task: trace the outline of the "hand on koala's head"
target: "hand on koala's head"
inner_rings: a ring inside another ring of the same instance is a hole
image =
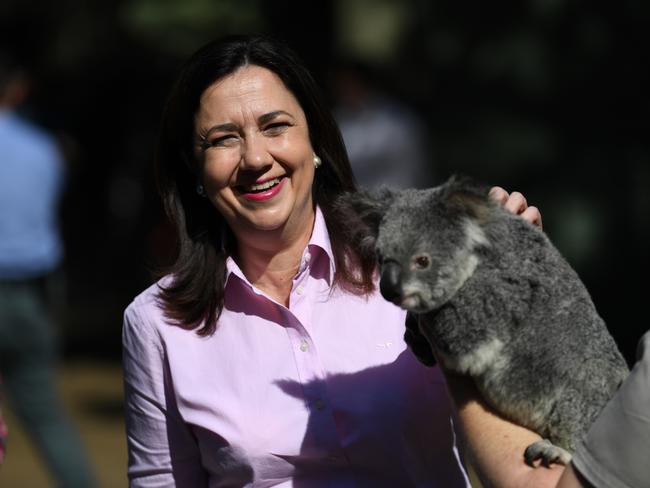
[[[525,220],[541,229],[543,228],[541,213],[537,207],[528,205],[527,201],[523,194],[516,192],[509,193],[501,187],[497,186],[491,188],[489,194],[490,198],[503,206],[507,210],[515,214],[520,216]]]

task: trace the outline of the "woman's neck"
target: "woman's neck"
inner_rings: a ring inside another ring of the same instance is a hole
[[[299,269],[303,252],[309,241],[311,236],[316,215],[312,215],[311,220],[294,232],[289,232],[285,229],[274,231],[261,231],[256,235],[238,236],[237,241],[237,254],[235,258],[240,268],[248,280],[255,286],[279,303],[288,306],[293,280]]]

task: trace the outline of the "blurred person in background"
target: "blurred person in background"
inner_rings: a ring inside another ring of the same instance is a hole
[[[2,415],[2,411],[1,398],[0,399],[0,466],[4,459],[6,448],[6,440],[8,432],[7,429],[6,424]],[[0,380],[0,387],[1,385],[1,378]]]
[[[81,442],[67,417],[56,389],[57,335],[49,314],[46,294],[48,278],[61,262],[63,251],[57,223],[57,208],[64,178],[63,162],[55,140],[18,114],[17,110],[28,96],[30,81],[23,64],[14,54],[0,46],[0,370],[8,400],[51,471],[57,487],[94,487],[93,477]]]
[[[385,185],[395,188],[424,188],[432,185],[433,173],[431,149],[427,144],[427,127],[418,114],[405,104],[387,93],[378,86],[377,77],[370,67],[359,61],[347,61],[340,64],[334,71],[333,89],[335,98],[334,114],[341,131],[355,177],[360,186],[364,188],[374,188]]]

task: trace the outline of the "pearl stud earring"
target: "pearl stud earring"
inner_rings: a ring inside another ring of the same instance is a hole
[[[317,169],[322,163],[321,158],[314,154],[313,160],[314,164],[314,167]]]

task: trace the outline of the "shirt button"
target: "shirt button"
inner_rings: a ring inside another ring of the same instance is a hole
[[[302,339],[299,347],[302,352],[306,352],[309,348],[307,341],[303,340]]]
[[[315,408],[320,411],[322,411],[325,407],[325,402],[321,399],[317,399],[314,403]]]
[[[308,264],[311,258],[311,254],[308,252],[306,252],[304,256],[304,262]]]

